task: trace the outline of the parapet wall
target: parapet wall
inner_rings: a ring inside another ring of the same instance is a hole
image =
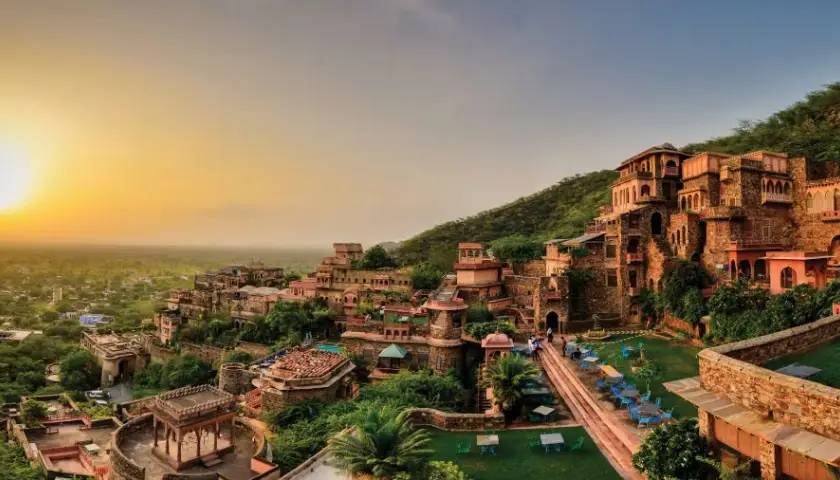
[[[410,418],[415,425],[426,426],[431,426],[448,431],[480,431],[498,429],[504,429],[504,417],[501,413],[495,414],[469,413],[459,413],[445,412],[440,410],[427,408],[411,409],[409,414]]]
[[[124,455],[121,450],[120,446],[125,437],[143,428],[144,424],[152,420],[152,414],[147,413],[130,420],[113,432],[112,436],[110,452],[111,468],[111,480],[145,480],[145,468],[138,465]]]
[[[835,439],[840,441],[840,390],[808,380],[800,379],[763,368],[761,364],[775,358],[809,350],[840,337],[840,316],[830,316],[811,323],[772,334],[703,350],[698,354],[701,380],[706,389],[717,392],[765,417]]]

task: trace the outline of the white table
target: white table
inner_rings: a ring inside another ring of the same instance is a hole
[[[476,443],[480,450],[481,454],[489,453],[492,455],[496,455],[496,448],[499,444],[499,436],[495,434],[489,435],[476,435]]]
[[[550,433],[548,434],[540,434],[540,440],[542,445],[545,449],[547,453],[552,449],[560,450],[564,446],[565,442],[563,437],[561,433]]]
[[[816,374],[822,371],[821,369],[815,367],[794,363],[778,369],[776,371],[783,374],[800,378],[807,378]]]

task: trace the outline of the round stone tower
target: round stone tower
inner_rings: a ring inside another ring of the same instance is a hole
[[[248,375],[246,366],[242,363],[234,363],[222,363],[219,373],[219,388],[222,390],[234,395],[238,395],[247,392],[251,376]]]
[[[428,340],[429,348],[429,367],[434,371],[441,374],[445,373],[450,369],[454,369],[457,374],[462,374],[464,356],[461,335],[464,313],[468,307],[462,299],[454,297],[444,298],[437,296],[428,300],[425,305],[426,309],[430,312],[430,335]]]

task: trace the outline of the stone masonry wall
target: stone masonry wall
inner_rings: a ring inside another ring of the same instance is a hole
[[[780,422],[805,429],[840,441],[840,390],[810,381],[778,373],[758,366],[771,359],[797,352],[805,351],[840,337],[840,316],[825,317],[815,322],[769,335],[704,350],[698,353],[701,379],[705,388],[720,393],[754,411]]]
[[[433,426],[448,431],[479,431],[500,429],[504,428],[504,417],[501,413],[495,414],[471,413],[458,413],[444,412],[439,410],[426,408],[411,409],[410,417],[414,425]]]

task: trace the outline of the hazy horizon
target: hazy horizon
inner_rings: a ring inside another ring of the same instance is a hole
[[[8,243],[257,248],[328,248],[335,241],[357,241],[367,246],[384,241],[400,241],[437,224],[477,213],[548,187],[566,176],[613,167],[634,153],[665,141],[680,145],[726,134],[743,119],[762,119],[840,77],[839,3],[817,1],[794,6],[782,1],[676,3],[663,1],[551,2],[395,0],[325,1],[49,1],[7,0],[0,7],[0,54],[4,59],[0,91],[0,240]]]

